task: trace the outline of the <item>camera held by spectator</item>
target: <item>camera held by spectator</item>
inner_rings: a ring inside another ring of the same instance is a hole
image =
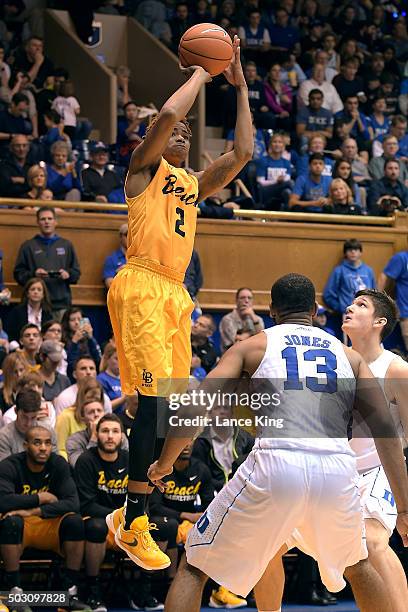
[[[388,216],[392,216],[396,210],[405,210],[399,198],[394,196],[383,195],[378,202],[378,206],[384,215]]]

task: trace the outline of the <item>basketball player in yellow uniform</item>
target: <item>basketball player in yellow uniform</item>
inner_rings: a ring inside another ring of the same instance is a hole
[[[191,132],[185,118],[203,85],[212,79],[202,67],[190,67],[191,77],[165,103],[142,143],[133,152],[124,190],[128,207],[128,240],[127,263],[114,279],[108,294],[108,306],[118,353],[122,391],[129,396],[138,393],[138,408],[129,439],[129,486],[125,512],[118,510],[107,517],[108,526],[115,532],[115,541],[135,563],[148,570],[161,569],[169,566],[170,560],[155,544],[150,534],[151,526],[145,511],[146,497],[153,489],[147,478],[147,470],[155,456],[158,411],[165,401],[165,387],[159,382],[171,379],[189,379],[191,361],[190,324],[193,303],[183,285],[184,274],[191,257],[195,234],[198,203],[227,185],[252,157],[253,139],[247,89],[241,66],[239,40],[236,36],[232,61],[225,73],[228,82],[236,87],[237,109],[234,149],[221,157],[201,173],[190,173],[182,168],[189,152]]]

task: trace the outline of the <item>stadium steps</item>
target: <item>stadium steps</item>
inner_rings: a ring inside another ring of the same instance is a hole
[[[225,141],[222,137],[222,128],[220,127],[207,126],[205,129],[205,144],[204,149],[213,159],[217,159],[224,151]]]

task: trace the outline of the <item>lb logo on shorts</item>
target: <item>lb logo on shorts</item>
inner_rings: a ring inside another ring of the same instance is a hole
[[[152,387],[153,380],[153,376],[151,372],[150,372],[145,369],[143,369],[142,379],[143,381],[142,386],[147,387]]]
[[[203,534],[209,525],[209,521],[208,517],[206,513],[204,513],[197,522],[196,525],[197,528],[201,535],[202,534]]]

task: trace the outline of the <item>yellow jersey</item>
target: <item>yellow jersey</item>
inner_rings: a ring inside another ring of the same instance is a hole
[[[134,257],[154,262],[184,275],[191,258],[195,236],[197,215],[198,181],[196,177],[187,173],[184,169],[174,167],[162,158],[156,174],[143,192],[134,198],[128,198],[125,192],[128,209],[128,243],[127,256],[128,260]]]

